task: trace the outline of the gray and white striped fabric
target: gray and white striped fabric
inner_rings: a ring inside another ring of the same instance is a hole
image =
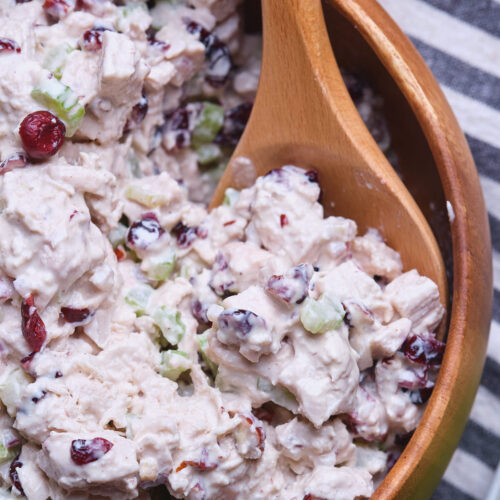
[[[493,242],[494,290],[494,306],[487,360],[476,400],[458,449],[432,499],[437,500],[464,500],[477,499],[500,500],[500,479],[496,481],[499,485],[491,490],[500,458],[500,0],[378,0],[411,39],[440,83],[465,133],[478,169],[488,210]]]

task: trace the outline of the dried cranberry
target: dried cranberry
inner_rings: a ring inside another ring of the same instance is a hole
[[[191,310],[193,315],[198,322],[203,326],[211,326],[211,323],[208,318],[207,313],[208,308],[206,304],[203,304],[199,299],[195,299],[192,304]]]
[[[12,461],[12,462],[9,469],[9,476],[11,481],[13,485],[21,494],[22,495],[24,495],[24,491],[20,482],[18,473],[18,469],[23,467],[23,462],[19,460],[19,456]]]
[[[308,294],[308,288],[309,282],[312,276],[312,267],[306,264],[302,264],[289,270],[283,275],[273,275],[268,281],[266,287],[266,291],[288,303],[300,304],[304,301]]]
[[[40,351],[47,337],[45,326],[34,305],[34,300],[33,296],[29,296],[28,298],[23,300],[21,307],[22,325],[22,332],[25,339],[32,350],[35,353]]]
[[[280,217],[280,223],[281,227],[287,226],[289,222],[286,214],[281,214]]]
[[[82,323],[86,321],[93,313],[87,308],[82,309],[78,309],[70,307],[61,307],[61,316],[66,322],[71,323]]]
[[[137,104],[132,108],[130,116],[126,123],[125,127],[123,132],[125,133],[140,125],[144,119],[147,113],[148,109],[148,101],[147,97],[143,93],[143,95]]]
[[[205,79],[211,86],[216,87],[223,86],[226,82],[233,66],[228,47],[215,35],[204,28],[199,24],[193,21],[189,21],[187,25],[188,32],[192,34],[198,34],[200,42],[205,46],[205,56],[208,66],[205,72]]]
[[[303,500],[325,500],[324,498],[315,496],[309,493],[310,494],[306,494],[303,498]]]
[[[102,32],[106,30],[106,28],[97,27],[99,28],[94,28],[86,31],[83,35],[82,48],[87,51],[94,52],[100,50],[102,47]]]
[[[47,111],[37,111],[28,115],[22,122],[19,129],[19,133],[25,150],[30,158],[39,160],[48,158],[56,154],[63,144],[66,130],[64,123],[51,113]]]
[[[250,116],[253,105],[253,103],[246,102],[238,105],[225,112],[223,127],[215,139],[215,142],[219,144],[232,147],[236,146],[242,135]]]
[[[262,324],[264,320],[251,311],[240,309],[227,309],[218,316],[217,322],[220,330],[225,333],[230,333],[234,332],[239,337],[244,337],[250,333],[254,325],[258,324]]]
[[[313,169],[306,171],[305,175],[308,179],[310,182],[319,184],[319,175],[317,171]]]
[[[159,239],[164,232],[160,225],[156,216],[149,214],[144,214],[142,219],[132,224],[127,233],[127,243],[134,248],[144,249]]]
[[[21,49],[17,42],[13,40],[6,38],[4,38],[0,37],[0,53],[7,52],[15,52],[20,53]]]
[[[32,397],[32,401],[35,405],[36,404],[40,401],[46,397],[48,391],[42,390],[41,395],[39,396]]]
[[[28,371],[30,370],[32,361],[37,353],[36,352],[32,352],[27,356],[21,359],[20,363],[25,370]]]
[[[58,369],[55,373],[54,378],[61,378],[63,375],[63,373],[59,370]]]
[[[445,344],[432,337],[425,338],[420,335],[412,335],[408,337],[403,345],[403,351],[406,357],[415,363],[431,365],[437,365],[441,364],[445,346]]]
[[[0,176],[16,168],[20,168],[25,167],[28,161],[27,157],[25,153],[21,152],[22,153],[15,153],[11,155],[5,160],[0,163]]]
[[[44,5],[43,3],[43,8],[48,15],[56,20],[57,20],[63,17],[69,12],[70,6],[65,0],[45,0]]]
[[[112,449],[113,443],[103,438],[96,437],[90,440],[80,439],[71,441],[71,458],[76,465],[84,465],[98,460]]]
[[[118,247],[114,249],[114,252],[118,262],[119,262],[123,261],[126,257],[126,253],[125,252],[121,247]]]
[[[172,233],[176,236],[178,246],[181,248],[186,248],[190,246],[196,238],[198,234],[197,233],[197,227],[191,227],[187,226],[181,222],[180,222],[172,229]]]
[[[201,471],[210,471],[215,469],[219,464],[211,462],[213,463],[208,462],[208,450],[204,447],[201,454],[201,460],[192,460],[182,461],[180,465],[177,467],[176,472],[178,472],[189,466],[194,467]]]

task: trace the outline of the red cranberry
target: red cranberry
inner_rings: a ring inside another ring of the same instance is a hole
[[[134,248],[144,249],[159,239],[164,232],[160,225],[158,220],[154,214],[144,214],[142,219],[132,224],[127,233],[127,243]]]
[[[280,217],[280,223],[281,227],[287,226],[289,222],[286,214],[281,214]]]
[[[34,305],[34,300],[33,296],[29,296],[28,298],[23,300],[21,307],[22,325],[22,329],[23,335],[31,349],[35,353],[40,351],[47,337],[45,326]]]
[[[268,281],[266,287],[266,291],[288,303],[292,303],[299,304],[303,302],[308,295],[308,290],[309,282],[312,276],[312,268],[310,265],[302,264],[289,270],[283,275],[273,275]]]
[[[94,52],[100,50],[102,47],[102,32],[105,31],[105,28],[95,28],[86,31],[83,35],[82,48],[87,51]]]
[[[44,5],[43,3],[43,8],[48,15],[56,20],[57,20],[63,17],[68,13],[70,6],[65,0],[45,0]]]
[[[252,311],[240,309],[228,309],[219,315],[217,322],[220,330],[223,332],[228,334],[235,333],[237,337],[246,337],[255,325],[263,326],[265,324],[264,319],[252,312]]]
[[[27,356],[21,359],[20,363],[25,370],[29,372],[31,367],[31,364],[34,358],[37,353],[36,352],[32,352]]]
[[[403,351],[406,357],[415,363],[431,365],[437,365],[441,364],[445,346],[445,344],[432,337],[425,338],[420,335],[411,335],[406,340],[403,346]]]
[[[189,466],[194,467],[201,471],[211,471],[218,467],[218,463],[208,462],[208,452],[206,448],[203,448],[200,460],[192,460],[182,461],[180,465],[177,467],[176,472],[178,472]]]
[[[51,113],[47,111],[37,111],[28,115],[22,122],[19,129],[19,133],[25,150],[30,158],[41,160],[52,156],[56,154],[63,144],[66,130],[64,123]]]
[[[9,470],[9,476],[12,483],[15,488],[24,496],[24,491],[20,482],[18,473],[18,469],[23,467],[23,462],[19,460],[19,456],[12,461]]]
[[[80,309],[73,308],[69,307],[61,307],[61,316],[66,322],[71,323],[83,323],[92,316],[92,312],[88,308]]]
[[[6,38],[4,38],[0,37],[0,53],[7,52],[14,52],[20,53],[21,49],[19,45],[13,40]]]
[[[225,112],[224,121],[222,129],[216,137],[215,142],[219,144],[232,147],[236,146],[242,135],[250,116],[253,104],[248,102],[240,104],[233,108],[232,108]]]
[[[32,401],[35,405],[36,404],[40,401],[46,397],[48,391],[42,390],[40,395],[32,397]]]
[[[80,439],[72,441],[70,455],[71,453],[71,458],[76,465],[85,465],[98,460],[112,449],[113,443],[103,438],[96,437],[90,440]]]
[[[148,109],[148,101],[147,97],[143,94],[143,95],[137,104],[132,108],[130,116],[125,125],[123,133],[125,133],[140,125],[144,119],[147,113]]]
[[[191,227],[184,225],[181,221],[172,229],[172,233],[176,236],[178,246],[181,248],[186,248],[190,246],[197,237],[197,229],[199,229],[195,227]]]
[[[211,323],[208,318],[207,313],[208,308],[207,305],[203,303],[199,300],[195,299],[192,304],[191,310],[193,315],[200,325],[203,326],[210,327]]]
[[[223,86],[226,82],[233,66],[228,47],[215,35],[209,32],[199,24],[193,21],[188,21],[187,28],[188,32],[192,34],[198,34],[200,42],[205,46],[205,56],[208,66],[205,72],[205,79],[211,86],[216,87]]]

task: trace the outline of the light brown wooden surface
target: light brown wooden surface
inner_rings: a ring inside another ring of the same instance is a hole
[[[380,6],[374,0],[328,0],[348,20],[368,43],[387,72],[391,76],[413,112],[423,133],[440,177],[445,199],[451,202],[456,217],[451,226],[453,267],[453,297],[450,324],[444,360],[437,383],[422,421],[402,456],[372,498],[377,499],[428,499],[442,475],[463,431],[479,382],[484,362],[491,314],[492,293],[491,244],[485,207],[474,163],[464,137],[446,100],[433,76],[410,42]],[[357,38],[353,31],[352,39],[343,39],[346,46]],[[336,24],[331,24],[331,33],[335,32]]]
[[[263,0],[263,54],[262,69],[256,101],[247,128],[232,158],[243,156],[252,159],[259,176],[288,163],[318,170],[324,196],[323,205],[327,214],[333,213],[355,219],[361,232],[370,227],[378,228],[391,246],[398,249],[406,269],[416,268],[439,284],[443,305],[447,296],[447,285],[443,262],[434,235],[419,208],[381,152],[359,116],[348,94],[335,61],[326,29],[320,0]],[[238,184],[231,161],[214,196],[213,204],[220,203],[226,188]]]

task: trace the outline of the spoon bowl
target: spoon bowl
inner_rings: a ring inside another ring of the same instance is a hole
[[[405,269],[415,268],[438,283],[442,303],[446,304],[447,290],[446,275],[442,257],[434,236],[424,216],[380,150],[358,114],[344,84],[333,54],[325,23],[320,0],[263,0],[263,54],[261,74],[257,95],[249,122],[214,195],[211,206],[220,205],[227,187],[243,188],[251,184],[256,177],[287,164],[292,164],[317,171],[323,192],[323,206],[327,215],[334,214],[355,219],[361,233],[370,228],[378,229],[389,245],[399,251]],[[249,159],[255,170],[250,172],[249,162],[242,162],[241,158]]]

